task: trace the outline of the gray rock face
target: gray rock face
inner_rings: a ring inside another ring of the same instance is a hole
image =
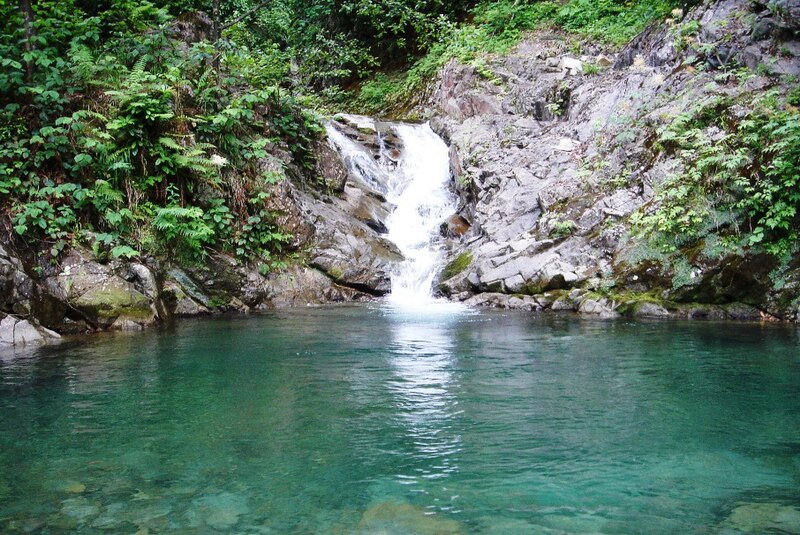
[[[283,272],[268,276],[270,290],[268,296],[270,305],[276,307],[299,306],[350,301],[365,301],[371,299],[371,295],[348,287],[336,284],[332,279],[316,269],[305,267],[295,267]]]
[[[341,193],[344,189],[347,182],[348,175],[348,171],[335,149],[331,145],[329,141],[320,141],[316,143],[315,150],[317,157],[317,165],[316,169],[318,174],[323,180],[325,184],[332,192]]]
[[[58,294],[54,295],[39,282],[30,277],[25,271],[22,262],[0,244],[0,311],[3,311],[24,316],[30,315],[37,318],[44,325],[54,327],[59,324],[67,309],[67,305]]]
[[[463,302],[467,305],[478,307],[488,307],[506,309],[533,311],[543,310],[542,304],[534,298],[530,296],[513,296],[501,293],[491,293],[487,292],[476,295]]]
[[[347,208],[352,205],[345,199],[337,199],[332,206],[310,196],[302,196],[301,201],[304,212],[313,218],[315,231],[310,250],[310,265],[324,272],[339,284],[375,295],[383,295],[390,291],[390,280],[391,266],[403,258],[394,244],[385,239],[376,231],[347,212]]]
[[[581,301],[578,310],[581,314],[594,316],[606,319],[619,317],[620,315],[615,309],[614,303],[605,298],[599,298],[587,297]]]
[[[783,7],[765,1],[757,14],[746,0],[719,0],[673,16],[699,23],[697,39],[677,47],[672,22],[650,27],[615,56],[614,68],[590,75],[580,73],[586,63],[609,67],[610,55],[572,59],[564,41],[531,38],[520,43],[509,55],[491,60],[487,66],[503,84],[503,88],[478,75],[472,67],[452,62],[441,73],[431,100],[433,128],[451,143],[451,166],[461,201],[459,214],[472,225],[465,239],[451,251],[451,259],[467,250],[473,258],[468,275],[441,282],[441,293],[463,300],[465,292],[541,295],[544,291],[592,287],[594,278],[611,281],[630,275],[628,261],[639,238],[631,238],[631,213],[658,203],[655,192],[665,179],[681,170],[677,159],[651,148],[655,132],[698,101],[720,95],[743,98],[773,83],[756,75],[746,84],[718,85],[715,70],[743,62],[748,53],[755,65],[768,60],[773,71],[788,73],[800,68],[797,57],[773,58],[776,45],[790,51],[798,42],[795,36],[777,31],[779,24],[791,24],[795,0]],[[771,308],[766,285],[740,285],[731,259],[715,259],[683,296],[669,294],[670,299],[713,303],[740,301]],[[577,308],[584,314],[614,316],[614,307],[599,301],[574,302],[564,299],[551,307]],[[665,281],[667,290],[674,275],[667,267],[658,280],[639,277],[635,291],[646,291]],[[686,70],[683,63],[691,54],[706,62],[706,72]],[[767,280],[771,267],[757,270],[751,278]],[[751,20],[761,21],[764,27],[754,38]],[[773,314],[788,318],[795,312],[775,310]],[[661,315],[654,307],[648,315]]]
[[[120,275],[125,270],[122,263],[101,264],[91,259],[79,250],[73,250],[63,261],[58,274],[50,278],[50,285],[60,291],[71,308],[80,313],[87,322],[102,329],[112,328],[115,324],[129,329],[129,322],[144,326],[154,323],[157,318],[157,313],[150,298],[140,291],[133,283],[126,280]],[[144,276],[146,285],[153,285],[151,278],[145,275],[145,269],[135,268],[134,272]]]

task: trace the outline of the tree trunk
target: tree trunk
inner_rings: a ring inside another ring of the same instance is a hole
[[[212,0],[212,40],[215,50],[214,57],[212,61],[212,65],[215,71],[219,72],[220,62],[220,52],[218,47],[218,43],[221,37],[220,5],[220,0]]]
[[[33,39],[36,35],[34,24],[34,14],[31,5],[30,0],[19,0],[19,6],[23,16],[23,24],[25,35],[25,49],[26,53],[31,53],[36,49]],[[32,59],[26,60],[26,72],[25,79],[26,83],[31,83],[34,75],[35,67],[34,63]]]
[[[212,42],[216,43],[220,39],[221,35],[220,7],[220,0],[212,0]]]

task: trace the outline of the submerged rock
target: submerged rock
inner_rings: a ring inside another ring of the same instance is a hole
[[[199,528],[204,525],[221,530],[230,530],[240,521],[240,517],[250,512],[245,498],[226,492],[221,492],[216,494],[203,496],[192,501],[192,507],[186,514],[190,527]]]
[[[386,501],[374,505],[365,511],[358,525],[357,534],[370,534],[379,533],[385,535],[457,535],[464,533],[459,522],[444,517],[440,514],[434,514],[424,509],[405,502],[391,501]]]
[[[736,530],[746,533],[764,533],[777,532],[791,534],[800,534],[800,509],[795,507],[777,503],[752,503],[741,505],[735,508],[723,522],[722,527]]]
[[[71,498],[63,501],[62,504],[61,513],[66,516],[74,519],[79,522],[83,522],[92,517],[96,516],[100,511],[100,507],[96,504],[82,497],[77,498]]]

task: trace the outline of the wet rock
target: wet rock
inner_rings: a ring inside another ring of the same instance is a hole
[[[173,289],[177,287],[181,290],[181,295],[176,294],[176,299],[180,302],[184,296],[188,296],[193,301],[200,304],[205,308],[208,308],[210,304],[210,297],[203,292],[198,285],[189,275],[179,268],[171,268],[167,273],[174,283],[167,285]],[[185,306],[191,306],[187,304]]]
[[[556,312],[561,311],[570,311],[572,312],[577,311],[578,307],[574,300],[567,296],[562,295],[552,302],[549,309]]]
[[[616,318],[620,316],[616,309],[616,305],[606,298],[598,297],[588,297],[579,302],[578,312],[585,315],[590,315],[605,319],[612,318]]]
[[[724,306],[725,312],[728,318],[730,319],[742,321],[758,321],[764,318],[761,310],[753,306],[741,303],[732,303]]]
[[[379,533],[387,535],[457,535],[463,533],[462,526],[455,520],[447,518],[442,514],[430,514],[424,509],[405,502],[386,501],[373,505],[364,512],[357,528],[357,533]]]
[[[458,214],[454,214],[447,218],[446,222],[443,222],[440,228],[440,234],[445,237],[458,238],[465,235],[470,229],[470,224],[465,218]]]
[[[346,213],[366,225],[378,234],[387,234],[386,222],[391,212],[391,207],[381,195],[361,184],[348,185],[344,190],[342,196],[334,201]]]
[[[204,525],[220,530],[231,530],[239,521],[241,516],[246,514],[250,511],[245,498],[228,492],[219,493],[200,497],[192,501],[192,507],[186,514],[190,527],[199,528]]]
[[[636,317],[649,318],[662,318],[667,317],[670,315],[668,310],[659,304],[650,302],[638,302],[632,308],[632,315]]]
[[[316,269],[299,266],[295,266],[279,273],[269,274],[268,279],[268,285],[269,289],[266,298],[271,306],[279,307],[296,306],[353,301],[366,301],[371,299],[371,295],[348,287],[336,284],[332,279]]]
[[[374,230],[365,224],[350,217],[344,211],[307,197],[303,203],[307,208],[306,213],[313,214],[315,229],[314,241],[310,253],[310,265],[321,270],[339,284],[375,295],[383,295],[389,292],[391,288],[390,277],[392,266],[402,260],[402,255],[394,244],[382,237]]]
[[[533,311],[542,310],[541,304],[533,297],[525,295],[511,295],[500,293],[485,292],[466,299],[464,303],[469,306],[519,310]]]
[[[162,299],[166,307],[173,316],[192,316],[209,314],[210,310],[207,307],[196,301],[184,291],[183,287],[175,281],[169,280],[164,283],[162,294]]]
[[[752,503],[740,505],[734,509],[723,523],[722,527],[731,529],[746,533],[768,533],[772,532],[791,533],[800,533],[800,509],[792,506],[776,503]]]
[[[3,345],[20,347],[46,344],[60,339],[60,335],[55,332],[36,324],[34,320],[27,320],[8,315],[4,317],[0,323],[0,349]],[[4,316],[0,313],[0,317]]]
[[[316,168],[317,174],[321,177],[325,184],[332,192],[343,192],[345,187],[348,175],[348,171],[335,148],[331,146],[330,141],[318,141],[315,146],[316,164]]]

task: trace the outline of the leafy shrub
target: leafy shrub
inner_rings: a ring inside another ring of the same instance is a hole
[[[696,241],[711,232],[729,228],[729,232],[744,233],[745,242],[750,245],[763,245],[767,251],[780,256],[795,248],[800,224],[800,177],[797,172],[800,167],[800,115],[781,98],[778,89],[762,95],[751,104],[743,116],[734,110],[732,101],[715,97],[699,104],[693,109],[679,116],[659,132],[659,143],[663,150],[676,155],[682,160],[683,171],[669,178],[660,185],[654,210],[634,215],[634,222],[642,232],[662,241],[669,250]],[[745,228],[731,227],[740,218],[745,220]]]
[[[3,29],[0,45],[0,193],[5,225],[19,239],[55,257],[72,241],[87,242],[103,257],[131,257],[143,252],[155,252],[178,260],[197,261],[211,247],[237,253],[243,261],[281,253],[289,238],[274,225],[272,215],[261,205],[247,203],[248,196],[257,196],[263,187],[258,163],[277,147],[288,147],[303,166],[311,167],[309,145],[320,129],[315,116],[302,111],[298,102],[275,85],[285,80],[274,56],[259,54],[227,41],[215,47],[204,41],[190,46],[173,40],[166,11],[142,0],[110,0],[101,4],[43,1],[35,3],[36,41],[28,51],[17,4],[0,4]],[[35,68],[28,77],[28,62]]]

